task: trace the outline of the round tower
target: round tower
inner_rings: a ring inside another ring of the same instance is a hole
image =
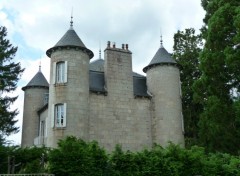
[[[49,85],[46,79],[42,73],[40,67],[37,73],[26,86],[21,89],[24,91],[24,105],[23,114],[22,135],[22,139],[21,146],[24,147],[33,146],[34,144],[34,139],[38,136],[39,124],[39,117],[37,113],[38,110],[42,107],[43,107],[45,102],[44,99],[47,95],[49,91]]]
[[[88,139],[88,125],[89,103],[89,61],[93,56],[93,52],[86,47],[76,33],[72,26],[72,20],[71,22],[70,29],[65,33],[63,37],[59,40],[55,46],[47,50],[46,55],[51,58],[50,77],[49,100],[48,118],[47,137],[47,146],[52,147],[56,147],[58,140],[70,135],[76,136],[86,140]]]
[[[184,146],[184,135],[182,110],[181,95],[180,74],[178,66],[176,62],[166,50],[163,46],[161,40],[161,45],[160,47],[151,61],[143,70],[147,75],[147,83],[148,91],[152,96],[152,133],[153,143],[156,143],[166,147],[169,141]]]

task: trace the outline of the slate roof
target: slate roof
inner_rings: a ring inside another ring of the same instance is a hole
[[[24,87],[21,89],[25,91],[26,89],[36,87],[40,88],[44,88],[48,89],[49,88],[49,84],[48,82],[40,70],[39,70],[36,75],[32,78],[28,84]]]
[[[96,60],[95,60],[89,64],[89,70],[95,71],[104,72],[104,60],[100,58]]]
[[[89,70],[95,71],[104,72],[104,61],[101,57],[100,59],[94,60],[94,61],[90,63],[89,68]],[[135,72],[132,72],[132,75],[138,77],[144,77],[144,76]]]
[[[46,53],[48,57],[51,57],[52,52],[57,49],[60,48],[76,48],[84,51],[88,54],[90,59],[94,56],[93,52],[87,48],[86,47],[75,31],[71,26],[70,28],[63,36],[55,45],[55,46],[47,50]]]
[[[55,45],[54,47],[61,46],[67,46],[71,45],[74,46],[78,46],[86,48],[86,47],[75,31],[75,29],[74,31],[71,27],[64,35]]]
[[[89,77],[90,91],[93,92],[104,94],[106,94],[107,93],[104,87],[105,83],[104,70],[104,60],[102,59],[98,59],[90,63],[89,70]],[[140,74],[134,72],[132,73],[133,77],[133,83],[134,95],[138,97],[150,97],[148,93],[147,92],[146,77]]]
[[[148,70],[153,67],[157,65],[168,64],[178,65],[177,64],[177,63],[171,56],[163,46],[161,46],[158,50],[149,64],[149,65],[144,68],[143,69],[143,70],[146,74],[147,70]]]

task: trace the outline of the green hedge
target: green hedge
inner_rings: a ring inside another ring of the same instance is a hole
[[[156,145],[151,149],[146,149],[138,152],[124,151],[121,148],[118,144],[112,153],[107,153],[104,148],[100,147],[97,142],[86,142],[75,137],[68,137],[65,139],[59,141],[58,148],[50,150],[46,148],[27,148],[23,149],[19,148],[0,147],[0,173],[7,173],[7,158],[8,154],[15,155],[16,162],[21,162],[21,166],[14,170],[18,173],[33,173],[46,172],[55,174],[57,176],[138,176],[196,176],[194,175],[211,176],[221,175],[228,176],[240,176],[240,157],[224,153],[208,153],[201,147],[194,146],[189,149],[185,149],[171,143],[166,148]],[[43,153],[45,157],[44,160],[45,164],[43,165],[41,158]]]

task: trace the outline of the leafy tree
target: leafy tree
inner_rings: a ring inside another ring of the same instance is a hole
[[[104,149],[100,148],[96,142],[93,142],[87,143],[82,140],[75,137],[67,137],[66,139],[62,140],[60,140],[58,144],[58,148],[52,150],[49,154],[49,171],[57,176],[75,176],[79,175],[84,176],[84,175],[89,176],[87,175],[98,176],[103,175],[104,172],[105,174],[105,170],[107,167],[107,159],[108,159]]]
[[[12,46],[12,45],[8,39],[6,39],[7,34],[7,30],[6,27],[4,27],[0,26],[0,140],[4,140],[3,139],[5,135],[10,135],[11,133],[18,132],[18,127],[15,126],[15,123],[18,121],[14,119],[18,113],[17,109],[13,111],[9,109],[11,104],[18,98],[16,97],[11,97],[6,94],[15,90],[17,86],[17,83],[24,69],[21,68],[20,63],[15,63],[13,60],[15,55],[17,51],[17,47]]]
[[[196,101],[203,105],[204,110],[200,117],[199,128],[199,135],[201,144],[207,147],[208,150],[213,151],[221,151],[233,153],[237,153],[240,146],[239,137],[239,114],[237,116],[235,103],[239,100],[239,78],[237,66],[235,64],[239,64],[240,52],[234,49],[239,41],[239,39],[236,39],[239,34],[239,23],[237,23],[240,18],[240,0],[202,0],[202,5],[206,13],[204,20],[205,25],[202,29],[202,33],[205,43],[200,59],[200,68],[202,75],[200,79],[195,82],[194,87],[195,92],[194,97]]]
[[[49,150],[48,148],[44,147],[39,147],[33,146],[35,147],[29,147],[23,148],[17,147],[12,153],[12,154],[15,158],[16,165],[20,164],[16,168],[16,173],[42,173],[47,172],[47,169],[45,167],[48,158],[47,158]]]
[[[173,56],[181,67],[180,77],[182,84],[182,101],[184,121],[185,133],[185,140],[186,146],[190,146],[197,143],[198,135],[198,124],[200,112],[202,111],[202,105],[193,101],[193,93],[194,95],[193,87],[194,81],[198,80],[201,76],[201,72],[199,68],[199,56],[202,49],[202,39],[201,35],[196,35],[194,28],[190,28],[183,31],[178,31],[174,36]]]

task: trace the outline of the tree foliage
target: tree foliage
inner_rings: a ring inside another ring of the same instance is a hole
[[[93,142],[87,143],[82,140],[75,137],[68,137],[64,140],[60,140],[58,144],[58,148],[52,150],[49,154],[49,171],[59,176],[75,176],[80,175],[82,176],[87,175],[85,176],[90,175],[94,176],[103,175],[107,166],[107,156],[104,149],[100,148],[96,142]]]
[[[184,31],[178,31],[174,36],[173,56],[181,67],[180,77],[182,84],[182,101],[184,121],[186,146],[192,145],[197,143],[198,137],[198,126],[199,116],[202,110],[202,104],[193,102],[193,93],[194,95],[193,86],[194,82],[200,78],[201,74],[199,67],[199,56],[202,49],[202,38],[200,34],[198,35],[195,34],[195,30],[193,28],[189,28]]]
[[[222,153],[208,153],[201,147],[193,146],[188,149],[181,148],[177,145],[170,143],[168,147],[164,148],[158,145],[153,146],[153,148],[140,151],[123,151],[120,145],[116,146],[115,150],[107,153],[105,149],[100,147],[96,142],[85,142],[82,140],[75,137],[68,137],[59,142],[58,148],[50,149],[44,147],[40,148],[34,147],[30,148],[8,147],[4,146],[0,147],[0,173],[7,173],[7,160],[8,156],[15,156],[15,162],[18,166],[15,167],[15,173],[26,173],[30,174],[37,173],[49,173],[54,174],[57,176],[75,176],[79,175],[104,176],[157,176],[175,176],[198,175],[206,175],[213,176],[217,175],[234,176],[240,175],[240,157]],[[43,153],[45,156],[44,162],[42,162],[42,157]]]
[[[8,173],[8,170],[9,166],[14,169],[14,173],[43,173],[47,171],[47,170],[44,166],[47,162],[47,157],[49,149],[45,147],[34,147],[22,148],[18,146],[6,146],[2,145],[1,147],[0,145],[0,174],[7,173]]]
[[[16,97],[10,97],[8,93],[9,93],[15,90],[17,86],[17,83],[19,79],[21,74],[21,73],[25,70],[21,68],[20,63],[15,63],[13,60],[15,55],[17,51],[17,47],[12,46],[12,45],[8,39],[6,39],[7,33],[7,29],[4,27],[0,26],[0,139],[3,139],[5,135],[8,135],[14,132],[18,132],[18,127],[15,126],[16,120],[14,119],[18,113],[18,111],[16,110],[11,110],[9,109],[11,104],[18,98]]]
[[[239,41],[239,33],[240,25],[239,27],[240,15],[240,0],[202,0],[202,5],[206,13],[204,20],[205,25],[202,29],[202,33],[205,43],[203,50],[200,57],[200,69],[202,73],[201,78],[194,83],[194,99],[204,107],[204,110],[200,116],[199,131],[200,143],[211,151],[220,151],[234,153],[239,152],[240,144],[239,140],[240,136],[239,112],[238,108],[239,102],[240,81],[238,63],[239,65],[240,52],[238,47]]]

